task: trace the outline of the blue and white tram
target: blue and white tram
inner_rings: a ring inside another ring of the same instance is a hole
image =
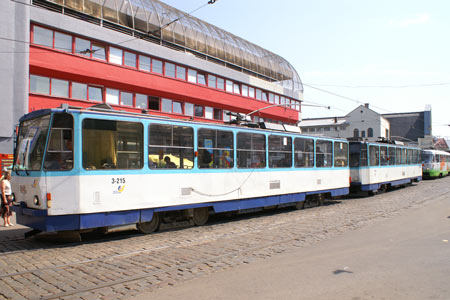
[[[384,191],[389,188],[414,182],[418,182],[422,179],[421,158],[421,150],[418,148],[382,143],[374,143],[358,141],[350,141],[350,162],[351,184],[351,191],[360,191],[373,193],[379,191]]]
[[[191,218],[196,225],[203,225],[208,219],[209,214],[233,211],[238,212],[258,208],[293,205],[301,209],[306,200],[318,195],[332,197],[344,195],[349,193],[348,141],[340,139],[311,137],[299,134],[235,126],[158,118],[143,114],[134,114],[104,109],[65,108],[34,111],[21,118],[15,154],[13,186],[16,202],[17,222],[42,232],[61,231],[81,231],[136,223],[140,231],[147,233],[157,230],[162,219],[173,214]]]

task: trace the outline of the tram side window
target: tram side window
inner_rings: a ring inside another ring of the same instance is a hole
[[[194,162],[194,147],[193,143],[194,139],[194,135],[193,128],[185,126],[158,124],[151,124],[149,128],[149,144],[148,148],[149,154],[149,167],[153,169],[169,168],[184,169],[192,169]]]
[[[237,134],[237,164],[239,168],[266,168],[266,146],[265,137],[263,134],[247,133],[241,132]]]
[[[379,164],[379,148],[378,146],[370,145],[369,148],[369,158],[370,166],[378,166]]]
[[[138,169],[142,168],[143,156],[143,127],[141,123],[127,122],[123,122],[108,120],[85,119],[83,122],[82,142],[83,156],[83,166],[86,170],[107,169]]]
[[[69,170],[73,168],[73,118],[71,115],[63,113],[64,114],[55,114],[53,117],[53,121],[50,134],[50,138],[48,142],[47,151],[44,164],[44,169],[49,170]]]
[[[401,164],[402,160],[402,153],[401,148],[396,148],[396,164],[399,165]]]
[[[407,149],[401,149],[402,155],[401,165],[402,164],[407,164]]]
[[[413,150],[411,149],[407,149],[407,164],[412,164],[413,162],[413,152],[412,154]]]
[[[333,150],[332,151],[333,146],[332,141],[321,140],[317,140],[316,143],[316,167],[331,167],[333,162],[332,160]]]
[[[229,131],[225,131],[209,129],[199,129],[198,134],[198,168],[232,168],[234,165],[233,156],[234,158],[233,143],[233,133]]]
[[[388,165],[389,160],[388,159],[388,148],[385,146],[380,146],[380,164],[381,166],[385,166]]]
[[[391,165],[395,165],[395,148],[393,147],[389,147],[388,150],[388,163],[386,164]]]
[[[269,157],[269,168],[287,168],[292,167],[292,138],[290,137],[274,135],[270,135],[268,139]]]
[[[337,167],[346,167],[348,164],[348,144],[343,142],[335,142],[334,145],[334,166]]]
[[[299,138],[295,138],[294,143],[294,155],[295,167],[313,167],[314,165],[314,140],[312,139]]]

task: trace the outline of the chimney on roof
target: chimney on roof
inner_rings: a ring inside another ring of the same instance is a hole
[[[367,108],[369,108],[369,103],[365,103],[364,106]]]

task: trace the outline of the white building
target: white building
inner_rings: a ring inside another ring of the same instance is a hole
[[[344,138],[357,137],[370,141],[376,141],[381,138],[388,139],[390,138],[390,122],[380,114],[370,109],[368,104],[361,105],[343,117],[304,119],[299,125],[304,133],[334,137],[340,137]]]

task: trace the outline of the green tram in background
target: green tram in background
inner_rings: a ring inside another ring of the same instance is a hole
[[[431,178],[442,177],[448,175],[450,170],[450,153],[438,150],[424,150],[422,153],[422,161],[423,177],[427,178]]]

